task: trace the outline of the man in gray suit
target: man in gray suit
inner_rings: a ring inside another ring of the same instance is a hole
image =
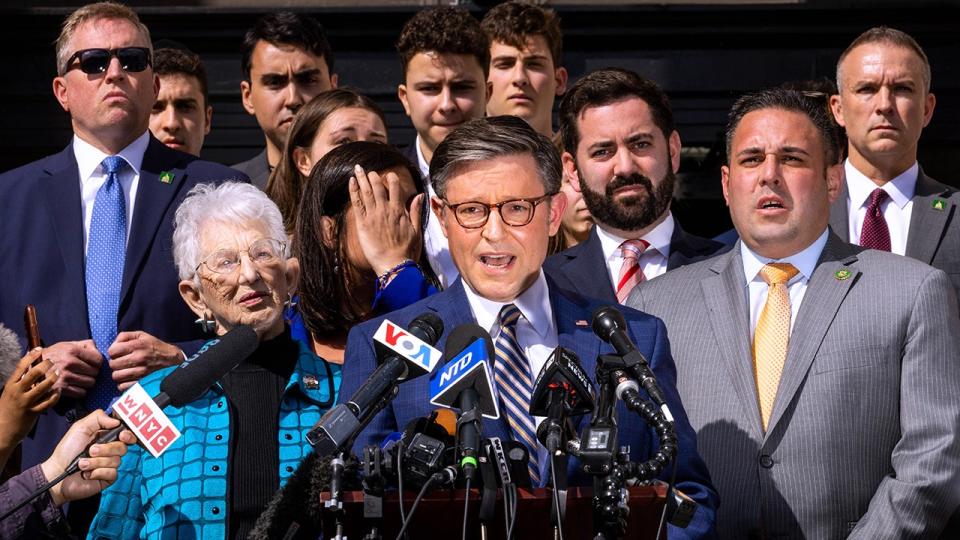
[[[845,128],[848,139],[849,157],[845,164],[845,178],[840,195],[831,207],[830,227],[843,239],[861,245],[912,257],[945,271],[960,295],[960,197],[956,190],[925,175],[917,161],[917,149],[922,130],[931,121],[936,101],[934,94],[930,92],[931,72],[929,61],[919,44],[908,34],[887,27],[876,27],[865,32],[855,39],[839,58],[836,75],[839,94],[831,98],[833,113],[839,124]]]
[[[723,192],[740,239],[728,253],[670,272],[635,289],[626,304],[662,318],[667,326],[678,371],[678,387],[722,502],[718,512],[718,531],[725,538],[895,538],[936,537],[960,502],[960,399],[960,323],[956,298],[945,273],[915,260],[847,244],[828,230],[828,205],[839,193],[842,171],[830,142],[829,114],[819,102],[795,91],[777,89],[744,96],[733,106],[727,131],[728,164],[722,168]]]

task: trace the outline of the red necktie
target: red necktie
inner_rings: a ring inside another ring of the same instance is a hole
[[[891,244],[889,230],[882,211],[881,205],[889,196],[886,191],[880,188],[876,188],[871,194],[870,201],[866,212],[860,237],[860,245],[864,247],[891,252]]]
[[[619,303],[623,304],[626,300],[633,288],[638,284],[646,280],[646,278],[639,264],[639,259],[641,255],[648,247],[649,243],[641,239],[625,240],[620,247],[624,260],[619,275],[616,293],[617,299]]]

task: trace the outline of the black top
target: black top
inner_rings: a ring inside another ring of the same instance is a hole
[[[231,444],[228,460],[229,472],[229,489],[228,538],[246,539],[253,528],[257,519],[279,487],[279,460],[278,423],[280,402],[299,355],[299,348],[287,328],[281,336],[261,344],[251,356],[224,377],[221,382],[230,406]]]

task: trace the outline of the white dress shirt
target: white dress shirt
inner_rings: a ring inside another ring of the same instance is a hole
[[[888,193],[889,197],[881,206],[884,218],[889,228],[891,252],[901,255],[905,254],[913,203],[912,198],[915,192],[919,169],[918,163],[914,163],[910,168],[881,187],[875,183],[854,167],[848,159],[844,167],[848,192],[848,214],[850,243],[859,245],[861,232],[872,192],[879,187]]]
[[[512,302],[520,311],[521,315],[516,324],[516,339],[529,363],[532,381],[535,381],[550,355],[558,345],[558,332],[549,297],[549,290],[542,269],[537,280]],[[501,309],[508,303],[492,301],[480,296],[464,281],[464,288],[472,314],[480,327],[488,329],[494,344],[499,336],[500,328],[497,323]],[[548,470],[543,467],[548,463],[546,449],[541,443],[538,447],[541,471]],[[546,417],[533,417],[534,422],[537,427]],[[491,371],[490,379],[496,389],[496,382]]]
[[[100,163],[109,156],[74,134],[72,146],[78,167],[81,194],[84,240],[84,253],[86,253],[92,216],[97,193],[107,179],[107,174]],[[118,173],[125,200],[127,242],[129,240],[136,196],[143,159],[149,143],[149,130],[145,132],[116,155],[122,157],[128,166],[122,168]]]
[[[675,222],[672,214],[668,209],[666,218],[659,224],[641,238],[650,244],[641,255],[638,262],[646,280],[652,279],[661,275],[667,271],[668,259],[670,252],[670,245],[675,226]],[[596,228],[612,286],[615,292],[617,287],[624,258],[620,245],[628,239],[611,234],[598,224]]]
[[[428,214],[426,226],[424,233],[424,238],[428,261],[439,279],[441,287],[445,289],[455,281],[459,274],[450,254],[447,240],[437,218],[433,213],[428,200]],[[427,186],[427,194],[431,199],[437,195],[429,178],[429,165],[424,158],[420,145],[420,139],[419,134],[414,142],[416,151],[418,166]]]
[[[796,254],[780,259],[772,259],[761,256],[751,251],[745,244],[741,242],[741,256],[743,265],[745,282],[749,292],[750,324],[751,342],[760,315],[766,302],[769,287],[759,273],[763,266],[772,262],[792,264],[799,272],[787,283],[791,308],[790,330],[792,331],[796,318],[810,278],[815,268],[829,236],[826,228],[821,235],[810,245]]]

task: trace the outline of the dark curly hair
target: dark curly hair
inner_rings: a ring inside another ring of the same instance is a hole
[[[562,35],[559,16],[551,9],[547,9],[527,2],[509,1],[498,5],[491,9],[481,21],[481,25],[491,42],[495,41],[523,50],[526,45],[526,39],[530,36],[540,35],[544,38],[550,51],[554,66],[559,67],[561,62],[562,48]]]
[[[474,56],[482,67],[485,77],[489,74],[490,51],[489,41],[480,24],[465,8],[457,6],[439,6],[417,12],[404,26],[396,45],[400,58],[403,76],[405,79],[408,64],[417,53],[432,52],[442,54],[461,54]]]

